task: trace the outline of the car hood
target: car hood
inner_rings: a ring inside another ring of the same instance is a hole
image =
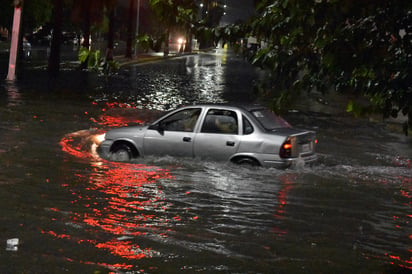
[[[149,126],[127,126],[129,127],[124,127],[112,129],[107,132],[106,133],[106,139],[110,139],[125,138],[137,137],[144,134]]]

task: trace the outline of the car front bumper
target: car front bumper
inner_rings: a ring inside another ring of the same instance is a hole
[[[112,140],[105,140],[98,146],[97,151],[98,153],[101,157],[106,158],[110,155],[110,147],[112,146],[113,142]]]

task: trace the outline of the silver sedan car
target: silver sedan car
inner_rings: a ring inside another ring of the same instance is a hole
[[[228,161],[238,164],[245,164],[259,166],[284,168],[297,163],[312,163],[316,161],[315,146],[317,142],[315,132],[293,128],[283,119],[268,109],[259,105],[243,105],[239,106],[231,105],[203,104],[179,108],[169,113],[147,126],[132,126],[113,129],[106,132],[103,140],[98,149],[101,156],[117,161],[128,161],[134,158],[151,155],[160,156],[174,156],[193,157],[218,161]]]

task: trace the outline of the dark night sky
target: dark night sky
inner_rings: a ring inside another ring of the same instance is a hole
[[[243,21],[247,20],[254,12],[254,0],[227,0],[225,1],[227,6],[226,11],[226,16],[223,17],[221,22],[223,25],[228,24],[234,23],[239,19]]]
[[[223,0],[222,2],[227,4],[226,13],[221,20],[221,25],[232,24],[239,20],[246,21],[254,12],[254,0]],[[120,4],[127,9],[129,4],[128,0],[119,0]],[[141,3],[145,3],[145,5],[148,5],[148,0],[141,0]]]

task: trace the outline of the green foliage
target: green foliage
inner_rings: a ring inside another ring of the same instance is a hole
[[[152,44],[153,46],[153,42],[148,34],[142,34],[137,37],[137,42],[140,48],[141,47],[146,53],[151,47]]]
[[[258,6],[259,15],[252,23],[253,35],[267,43],[267,47],[262,49],[254,57],[253,62],[271,72],[270,79],[262,89],[270,93],[280,110],[284,105],[283,101],[291,96],[284,96],[283,93],[292,93],[303,90],[307,91],[316,90],[323,92],[334,89],[340,92],[369,97],[371,104],[381,110],[386,118],[395,112],[412,113],[412,44],[412,1],[396,0],[379,1],[369,0],[319,0],[315,1],[299,0],[287,0],[277,1],[261,0]],[[353,106],[348,106],[348,111],[354,111]]]
[[[52,4],[51,0],[32,0],[28,1],[23,1],[23,16],[22,18],[24,26],[29,26],[29,29],[26,31],[31,31],[36,27],[40,26],[44,24],[50,20],[52,12]],[[14,11],[13,0],[0,0],[0,26],[5,27],[11,29],[12,25]]]
[[[163,29],[165,45],[165,55],[169,54],[168,53],[168,40],[169,34],[171,30],[178,30],[187,35],[186,40],[191,42],[191,34],[195,24],[196,18],[196,10],[197,12],[196,2],[192,0],[149,0],[150,7],[153,12],[156,16],[158,21]],[[152,45],[155,46],[156,42]]]
[[[23,15],[24,24],[29,26],[33,28],[41,26],[50,21],[52,14],[53,5],[51,0],[32,0],[30,1],[24,1],[23,10],[24,14]]]
[[[92,51],[85,47],[81,47],[78,54],[79,60],[82,64],[87,64],[87,68],[94,68],[96,67],[92,65],[96,63],[96,60],[93,60],[96,55],[96,53],[93,54],[93,51]],[[99,52],[98,56],[99,54],[100,56],[100,50],[95,52]]]
[[[197,9],[196,2],[192,0],[149,0],[150,6],[157,18],[165,28],[177,29],[182,30],[188,32],[192,29],[196,21]]]
[[[233,24],[223,27],[223,29],[219,32],[221,33],[221,37],[220,38],[224,41],[222,42],[228,43],[234,46],[240,42],[240,40],[244,39],[250,31],[250,26],[247,24]]]
[[[118,62],[114,61],[107,61],[105,62],[101,56],[101,54],[100,50],[89,50],[88,48],[82,47],[81,47],[79,51],[78,57],[81,64],[86,64],[87,69],[90,70],[100,72],[104,74],[105,76],[109,76],[113,73],[117,71],[119,69],[119,65]]]
[[[176,25],[177,17],[177,6],[175,6],[172,0],[151,0],[149,1],[151,9],[155,12],[154,13],[158,19],[163,25],[167,27]]]
[[[150,5],[152,9],[157,16],[159,20],[168,27],[175,28],[179,28],[185,30],[191,29],[196,20],[197,11],[197,7],[195,1],[189,0],[150,0]]]
[[[10,0],[0,0],[0,6],[2,7],[0,10],[0,27],[4,27],[11,28],[12,24],[14,8],[13,9],[12,1]]]
[[[120,66],[120,65],[117,61],[111,60],[109,61],[105,61],[107,62],[103,64],[103,69],[102,67],[103,74],[107,77],[115,73],[119,70]]]

